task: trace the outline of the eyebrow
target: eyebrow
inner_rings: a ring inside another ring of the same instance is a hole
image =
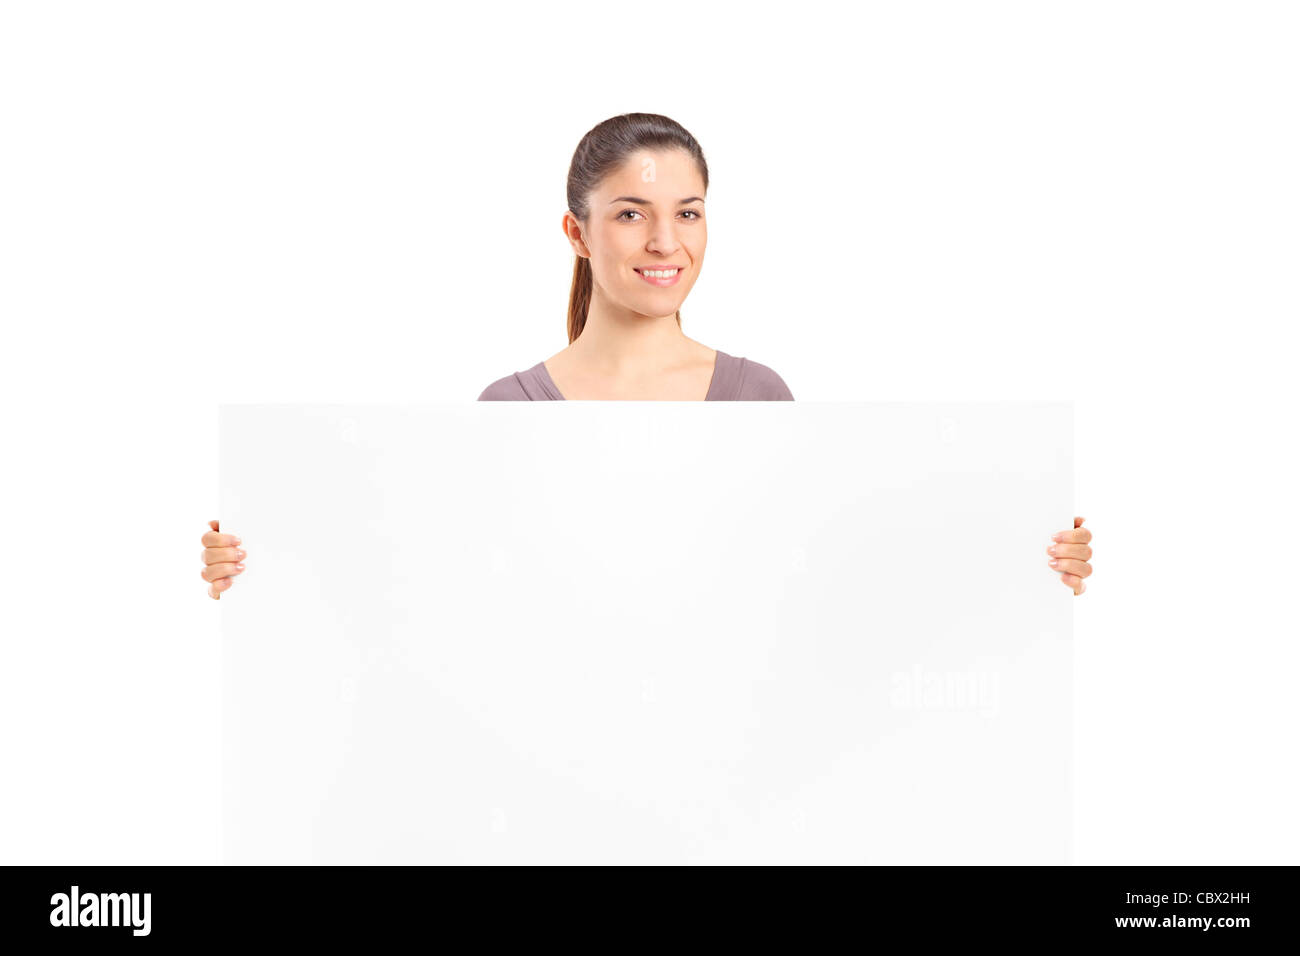
[[[610,201],[610,204],[625,201],[643,205],[651,205],[650,201],[639,197],[631,196],[622,196]],[[690,197],[685,199],[679,200],[678,205],[683,205],[695,202],[704,202],[705,200],[701,197]]]

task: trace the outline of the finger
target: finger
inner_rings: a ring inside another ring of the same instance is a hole
[[[227,577],[216,580],[209,585],[208,592],[209,596],[215,599],[220,599],[221,593],[228,589],[232,586],[234,578]]]
[[[1085,528],[1077,527],[1072,530],[1066,530],[1058,532],[1052,535],[1052,540],[1056,542],[1086,544],[1091,541],[1092,537],[1091,531]]]
[[[1076,596],[1082,593],[1086,588],[1086,583],[1077,575],[1067,573],[1063,573],[1061,576],[1062,581],[1073,590]]]
[[[1087,544],[1074,544],[1052,543],[1047,548],[1047,552],[1050,556],[1075,558],[1088,562],[1092,556],[1092,549]]]
[[[201,576],[206,580],[210,582],[214,582],[220,578],[232,576],[241,573],[244,569],[243,564],[219,563],[204,567],[201,572]]]
[[[218,533],[214,531],[210,531],[203,534],[201,541],[205,548],[237,547],[241,542],[241,539],[235,535]]]
[[[1061,572],[1067,572],[1085,578],[1092,573],[1092,569],[1091,565],[1083,561],[1063,558],[1058,560],[1054,558],[1048,562],[1050,566]]]
[[[241,562],[246,556],[244,549],[224,547],[225,548],[206,548],[201,553],[201,559],[206,565],[220,562],[228,562],[232,563]]]

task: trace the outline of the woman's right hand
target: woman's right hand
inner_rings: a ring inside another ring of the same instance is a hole
[[[205,581],[209,582],[208,593],[211,598],[219,599],[222,592],[231,588],[235,576],[243,572],[245,552],[239,546],[241,542],[237,536],[220,533],[219,520],[213,520],[209,522],[211,530],[203,535],[201,541],[204,546],[202,557],[204,565],[201,575]]]

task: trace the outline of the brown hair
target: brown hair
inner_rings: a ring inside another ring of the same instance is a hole
[[[567,208],[579,221],[585,223],[590,215],[588,197],[609,173],[623,164],[633,153],[645,149],[684,149],[696,160],[707,192],[708,171],[702,148],[693,136],[677,122],[663,115],[646,113],[626,113],[605,120],[587,132],[579,143],[572,158],[567,180]],[[576,255],[568,311],[568,335],[571,344],[583,331],[592,295],[592,271],[589,259]],[[680,327],[681,319],[679,310],[675,316]]]

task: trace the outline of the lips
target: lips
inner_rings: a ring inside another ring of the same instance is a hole
[[[634,267],[634,271],[647,283],[659,288],[665,288],[675,285],[681,277],[686,267],[668,264],[643,267]],[[660,272],[676,269],[676,273],[670,277],[665,278],[645,275],[642,268],[648,271]]]

